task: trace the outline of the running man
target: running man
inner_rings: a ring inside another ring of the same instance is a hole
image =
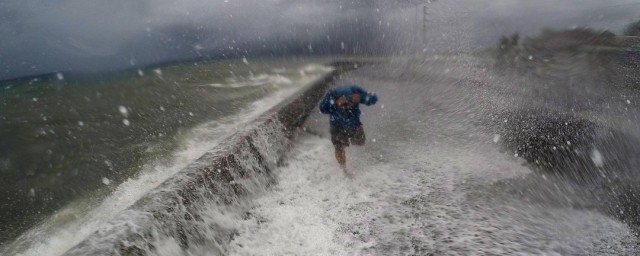
[[[351,175],[346,168],[346,155],[345,148],[352,144],[359,146],[365,145],[366,139],[360,118],[361,112],[359,108],[359,104],[372,105],[377,102],[377,97],[373,92],[368,92],[357,86],[341,86],[330,89],[320,103],[320,112],[330,115],[330,126],[331,140],[335,148],[335,157],[345,173],[350,176]]]

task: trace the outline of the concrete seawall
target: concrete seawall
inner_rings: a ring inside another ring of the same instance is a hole
[[[122,212],[82,242],[65,253],[65,255],[156,255],[164,243],[174,243],[183,249],[195,246],[203,246],[216,249],[207,253],[213,254],[224,254],[228,243],[236,232],[222,223],[208,221],[212,212],[224,211],[228,214],[244,214],[243,207],[247,205],[246,196],[263,192],[274,180],[270,171],[276,168],[297,134],[298,129],[316,105],[336,76],[358,66],[354,62],[336,62],[332,63],[334,70],[325,76],[307,85],[291,98],[283,102],[219,145],[209,151],[204,155]]]

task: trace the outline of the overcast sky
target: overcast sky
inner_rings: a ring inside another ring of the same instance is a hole
[[[0,0],[0,80],[22,76],[60,71],[95,71],[119,69],[171,60],[226,54],[280,54],[308,52],[318,53],[363,52],[397,50],[411,44],[421,25],[415,21],[415,7],[410,4],[411,0],[171,0]],[[501,35],[516,32],[531,34],[543,27],[567,28],[573,25],[620,30],[624,25],[640,15],[638,1],[560,0],[493,0],[481,1],[459,0],[437,0],[430,7],[427,47],[435,51],[468,51],[489,46]]]
[[[339,51],[349,51],[356,47],[364,48],[375,34],[375,26],[380,18],[372,1],[359,1],[252,0],[112,0],[106,1],[88,0],[0,0],[0,33],[4,36],[0,43],[0,79],[26,75],[69,70],[73,71],[115,69],[170,60],[212,55],[216,56],[223,53],[250,54],[269,52],[280,53],[305,51],[314,52]]]

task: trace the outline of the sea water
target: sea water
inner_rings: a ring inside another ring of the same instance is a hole
[[[322,64],[329,59],[244,59],[186,62],[97,75],[55,73],[48,75],[2,82],[0,98],[0,135],[3,139],[0,143],[0,156],[1,193],[6,203],[0,206],[2,253],[32,255],[58,255],[69,249],[115,215],[241,127],[298,90],[303,85],[332,70]]]

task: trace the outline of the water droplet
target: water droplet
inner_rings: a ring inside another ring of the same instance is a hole
[[[604,159],[602,155],[597,149],[593,149],[591,153],[591,158],[594,163],[597,167],[602,167],[604,164]]]
[[[118,107],[119,112],[124,116],[127,117],[128,115],[128,111],[126,107],[121,105],[121,106]]]

